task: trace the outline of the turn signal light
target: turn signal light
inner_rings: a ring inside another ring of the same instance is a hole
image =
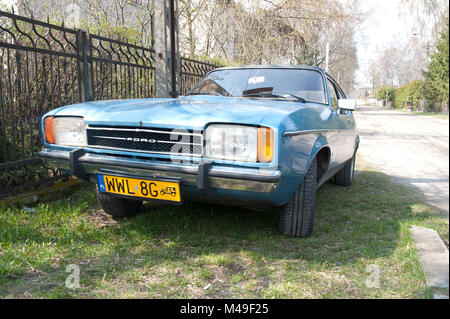
[[[45,118],[44,123],[45,141],[50,144],[54,144],[55,142],[54,132],[53,127],[53,121],[54,117],[52,116],[50,117]]]
[[[273,157],[273,147],[274,143],[273,138],[274,140],[273,130],[269,128],[265,127],[260,127],[262,128],[258,128],[258,161],[260,162],[267,163],[272,161]]]

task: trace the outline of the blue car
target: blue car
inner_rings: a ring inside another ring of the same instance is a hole
[[[353,115],[356,101],[348,99],[336,81],[320,68],[301,66],[283,66],[264,65],[220,68],[210,72],[185,96],[177,98],[161,98],[88,102],[57,108],[44,115],[42,121],[45,148],[38,156],[73,175],[96,184],[98,200],[105,212],[115,217],[125,217],[138,213],[143,201],[158,201],[179,205],[185,200],[200,201],[258,209],[272,207],[280,212],[279,230],[285,235],[305,237],[312,233],[313,227],[316,189],[330,179],[337,185],[349,186],[352,182],[359,137]]]

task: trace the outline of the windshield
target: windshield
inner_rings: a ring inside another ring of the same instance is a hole
[[[322,77],[321,73],[317,71],[304,69],[261,69],[234,69],[214,71],[201,80],[189,95],[212,95],[238,97],[280,98],[293,99],[304,102],[309,101],[322,103],[326,103]]]

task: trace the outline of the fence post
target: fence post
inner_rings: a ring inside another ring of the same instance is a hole
[[[156,91],[156,97],[177,97],[177,83],[180,83],[180,63],[178,45],[178,36],[177,11],[177,2],[173,0],[155,0],[154,5],[155,10],[154,27],[155,49],[157,62],[155,73],[156,77],[155,81]]]
[[[78,75],[79,95],[80,101],[83,102],[90,101],[89,86],[89,77],[88,48],[88,43],[87,32],[80,30],[78,30],[76,36],[77,53],[78,57],[77,71]]]

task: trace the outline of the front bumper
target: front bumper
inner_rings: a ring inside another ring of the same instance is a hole
[[[182,186],[194,187],[208,196],[212,189],[239,191],[247,191],[257,193],[273,193],[278,189],[281,178],[281,171],[252,168],[239,168],[213,165],[207,161],[203,161],[198,164],[165,162],[160,162],[124,157],[101,154],[86,153],[83,149],[79,149],[71,151],[64,151],[45,149],[37,154],[44,160],[48,161],[58,168],[68,171],[73,175],[92,182],[96,182],[96,174],[100,173],[119,174],[126,174],[132,176],[147,177],[152,178],[181,179]]]

